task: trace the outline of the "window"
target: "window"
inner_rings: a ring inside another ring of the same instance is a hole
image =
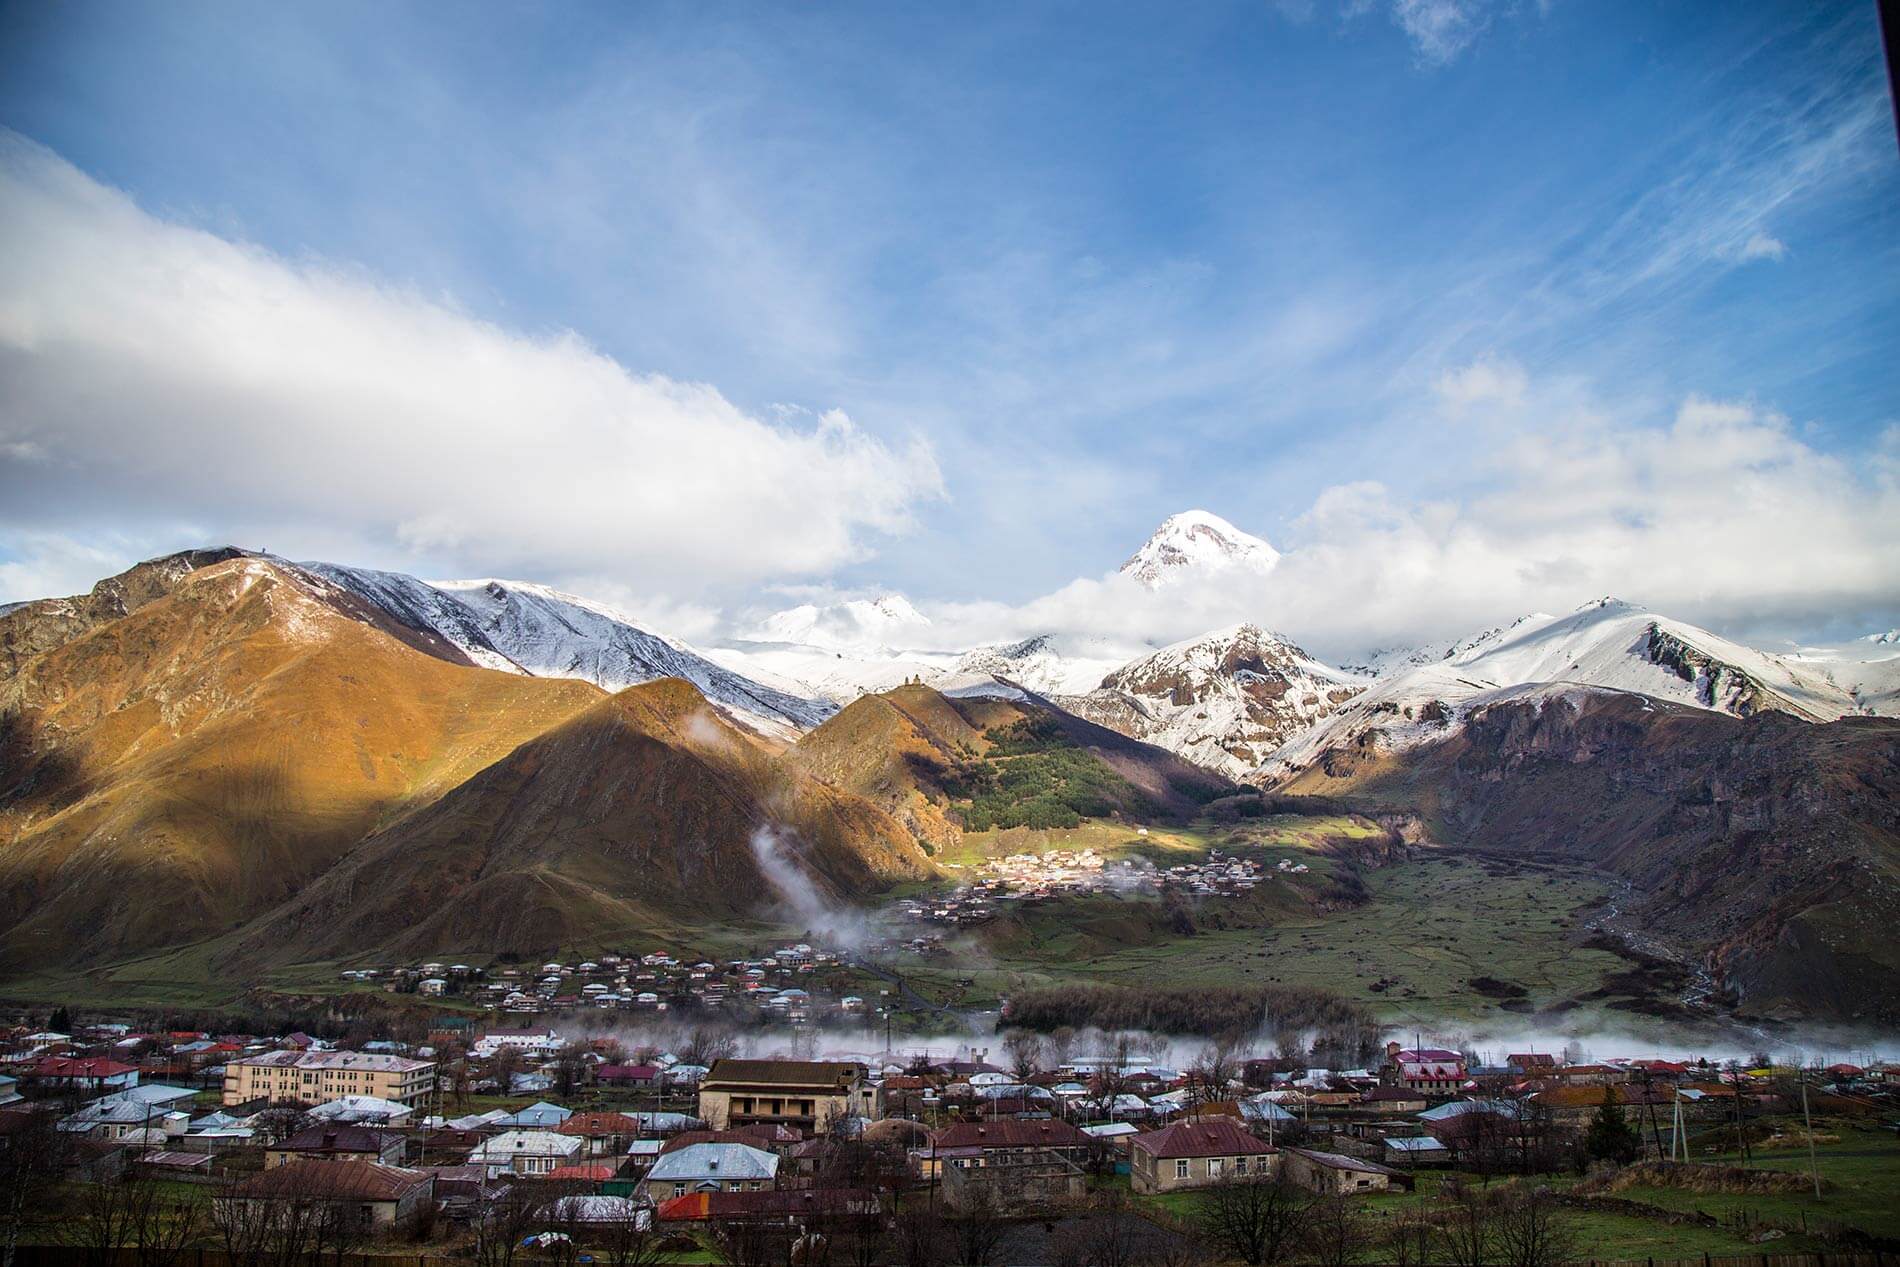
[[[1209,1158],[1207,1164],[1207,1175],[1210,1180],[1216,1180],[1222,1177],[1224,1170],[1224,1158]]]
[[[1186,1179],[1190,1177],[1190,1162],[1186,1159],[1178,1159],[1175,1164],[1175,1177],[1178,1179]]]
[[[1245,1175],[1248,1173],[1248,1158],[1244,1156],[1240,1156],[1235,1159],[1235,1175]]]

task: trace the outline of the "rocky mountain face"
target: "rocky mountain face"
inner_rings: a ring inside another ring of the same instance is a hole
[[[1279,553],[1264,540],[1246,533],[1220,517],[1204,510],[1191,510],[1168,517],[1155,532],[1118,570],[1149,588],[1161,587],[1190,574],[1208,575],[1238,569],[1259,573],[1269,572],[1279,561]]]
[[[1400,751],[1334,750],[1287,782],[1283,790],[1417,809],[1437,839],[1476,849],[1573,860],[1602,867],[1628,881],[1626,918],[1661,945],[1679,947],[1707,966],[1746,1012],[1767,1016],[1813,1014],[1889,1024],[1900,1018],[1900,945],[1888,933],[1900,916],[1900,720],[1855,717],[1824,723],[1805,723],[1789,710],[1769,709],[1743,717],[1621,692],[1570,687],[1493,699],[1470,707],[1458,728]]]
[[[1062,706],[1109,728],[1156,745],[1238,781],[1257,777],[1266,761],[1288,738],[1331,714],[1365,688],[1365,681],[1320,663],[1284,638],[1250,625],[1242,625],[1163,648],[1111,671],[1098,688],[1085,694],[1059,697]]]

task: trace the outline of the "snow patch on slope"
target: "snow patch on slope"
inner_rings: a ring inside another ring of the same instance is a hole
[[[1367,680],[1318,661],[1284,637],[1246,624],[1210,632],[1142,656],[1109,673],[1098,689],[1081,695],[1058,696],[1055,702],[1081,716],[1236,779],[1254,778],[1272,753],[1293,734],[1327,716],[1366,687]]]

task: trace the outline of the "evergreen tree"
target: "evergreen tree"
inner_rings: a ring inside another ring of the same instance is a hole
[[[71,1019],[69,1010],[62,1004],[53,1011],[49,1023],[49,1029],[54,1032],[65,1034],[71,1034]]]
[[[1605,1088],[1603,1101],[1593,1118],[1585,1138],[1585,1148],[1591,1158],[1625,1164],[1636,1160],[1642,1153],[1641,1135],[1627,1121],[1611,1087]]]

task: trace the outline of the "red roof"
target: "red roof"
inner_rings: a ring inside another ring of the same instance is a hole
[[[613,1178],[617,1172],[617,1165],[606,1162],[595,1162],[560,1166],[545,1175],[545,1179],[557,1181],[571,1181],[602,1182]]]
[[[942,1129],[933,1137],[934,1147],[941,1150],[958,1149],[1063,1147],[1081,1147],[1090,1144],[1089,1138],[1069,1123],[1052,1119],[1000,1119],[994,1121],[953,1124]]]
[[[555,1128],[556,1132],[564,1135],[590,1137],[623,1135],[632,1136],[639,1134],[641,1129],[638,1121],[622,1113],[607,1111],[574,1114]]]
[[[1271,1153],[1276,1150],[1232,1119],[1219,1116],[1181,1121],[1160,1129],[1131,1137],[1130,1145],[1160,1158],[1217,1157]]]
[[[135,1066],[125,1064],[103,1057],[66,1057],[57,1056],[41,1058],[28,1068],[29,1076],[40,1077],[95,1078],[113,1077],[137,1071]]]
[[[659,1204],[656,1214],[661,1221],[700,1221],[725,1218],[806,1215],[818,1212],[839,1213],[872,1216],[880,1211],[877,1194],[861,1190],[800,1189],[745,1192],[692,1193],[672,1198]]]

